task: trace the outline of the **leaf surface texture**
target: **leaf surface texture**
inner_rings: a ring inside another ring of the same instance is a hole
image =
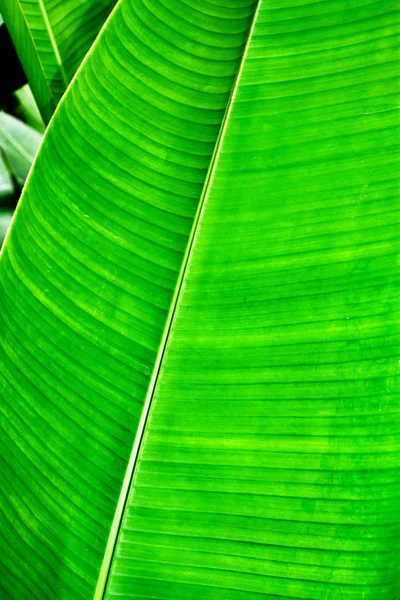
[[[399,592],[399,497],[398,292],[398,135],[399,117],[393,63],[396,59],[394,3],[341,2],[315,3],[262,1],[204,203],[155,392],[108,583],[106,599],[125,598],[249,600],[270,599],[397,599]]]
[[[2,532],[8,551],[4,553],[0,589],[7,598],[89,598],[93,595],[109,532],[145,397],[155,362],[190,231],[254,11],[253,2],[240,0],[229,6],[205,3],[201,10],[180,1],[152,2],[122,0],[61,104],[48,130],[19,207],[1,262],[1,304],[3,401],[1,415],[2,477],[10,483],[1,492]]]
[[[250,37],[248,32],[256,5],[250,2],[122,1],[60,106],[43,144],[7,243],[2,263],[6,401],[3,405],[5,476],[12,491],[3,501],[8,547],[2,584],[6,593],[30,593],[33,598],[91,598],[101,569],[111,567],[104,598],[175,600],[341,599],[396,600],[398,596],[399,484],[398,324],[396,320],[398,231],[396,129],[399,125],[396,65],[398,21],[395,1],[260,2]],[[102,560],[143,405],[160,352],[162,359],[112,562]]]

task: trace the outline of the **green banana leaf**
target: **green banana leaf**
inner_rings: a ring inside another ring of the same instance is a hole
[[[8,208],[6,208],[0,207],[0,248],[6,236],[8,230],[12,221],[13,213],[13,211]]]
[[[0,204],[2,204],[4,200],[8,198],[14,194],[14,184],[12,180],[11,175],[0,150]]]
[[[114,5],[117,0],[0,0],[0,10],[12,38],[28,80],[43,118],[47,122],[68,85]]]
[[[2,244],[12,219],[13,211],[7,206],[14,195],[15,188],[7,165],[0,152],[0,248]]]
[[[5,158],[17,182],[22,186],[25,181],[42,140],[42,135],[37,131],[22,121],[3,111],[0,111],[0,150]]]
[[[30,126],[38,132],[43,133],[45,129],[45,125],[41,116],[29,85],[24,85],[13,94],[18,99],[18,105],[16,110],[17,114],[23,118],[27,123]]]
[[[400,19],[393,0],[268,1],[121,0],[57,109],[30,175],[2,255],[0,320],[2,326],[4,395],[1,407],[2,545],[0,588],[5,598],[215,600],[308,599],[398,600],[400,588],[398,329],[398,147],[399,105],[396,36]]]

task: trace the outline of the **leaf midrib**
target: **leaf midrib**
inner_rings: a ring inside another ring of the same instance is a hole
[[[39,68],[42,74],[45,85],[49,93],[50,97],[56,106],[53,92],[51,88],[44,69],[41,58],[38,53],[37,46],[34,37],[33,37],[30,25],[27,20],[26,16],[21,4],[21,0],[17,0],[17,5],[20,11],[21,17],[24,23],[29,37],[32,43]],[[3,246],[4,248],[4,241]]]
[[[65,71],[64,65],[61,57],[56,39],[53,31],[47,11],[43,0],[38,0],[39,7],[42,13],[43,18],[50,41],[54,54],[57,63],[60,69],[60,73],[65,87],[65,89],[69,86],[69,81]]]
[[[196,241],[199,228],[214,177],[227,127],[251,41],[262,1],[258,0],[241,60],[222,121],[204,184],[181,266],[164,329],[141,415],[116,508],[100,571],[94,596],[94,600],[103,600],[106,589],[125,509],[134,475],[136,465],[150,410],[167,345],[179,304],[188,267]]]

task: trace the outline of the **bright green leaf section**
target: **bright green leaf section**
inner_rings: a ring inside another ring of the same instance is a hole
[[[19,184],[23,185],[36,155],[42,138],[41,134],[22,121],[3,111],[0,111],[0,149],[16,179]]]
[[[398,369],[399,348],[398,303],[399,294],[397,258],[399,249],[398,158],[399,123],[396,32],[398,28],[397,2],[264,0],[261,7],[197,230],[147,425],[105,598],[176,600],[346,599],[393,600],[399,599],[399,481],[400,469]]]
[[[43,118],[48,121],[65,90],[117,0],[0,0],[0,11],[3,15]]]
[[[1,261],[2,399],[1,412],[1,540],[0,597],[10,598],[88,600],[93,594],[142,407],[156,359],[187,242],[254,11],[253,0],[213,2],[122,0],[56,112],[21,200]]]

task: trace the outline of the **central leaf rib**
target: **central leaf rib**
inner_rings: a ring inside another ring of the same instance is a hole
[[[167,347],[169,336],[180,299],[187,269],[195,243],[208,195],[213,179],[229,118],[235,98],[243,68],[262,1],[258,0],[238,71],[232,88],[208,170],[184,256],[167,318],[155,364],[132,449],[117,506],[101,569],[95,594],[95,600],[101,600],[104,596],[121,525],[126,504],[142,442],[164,355]]]

